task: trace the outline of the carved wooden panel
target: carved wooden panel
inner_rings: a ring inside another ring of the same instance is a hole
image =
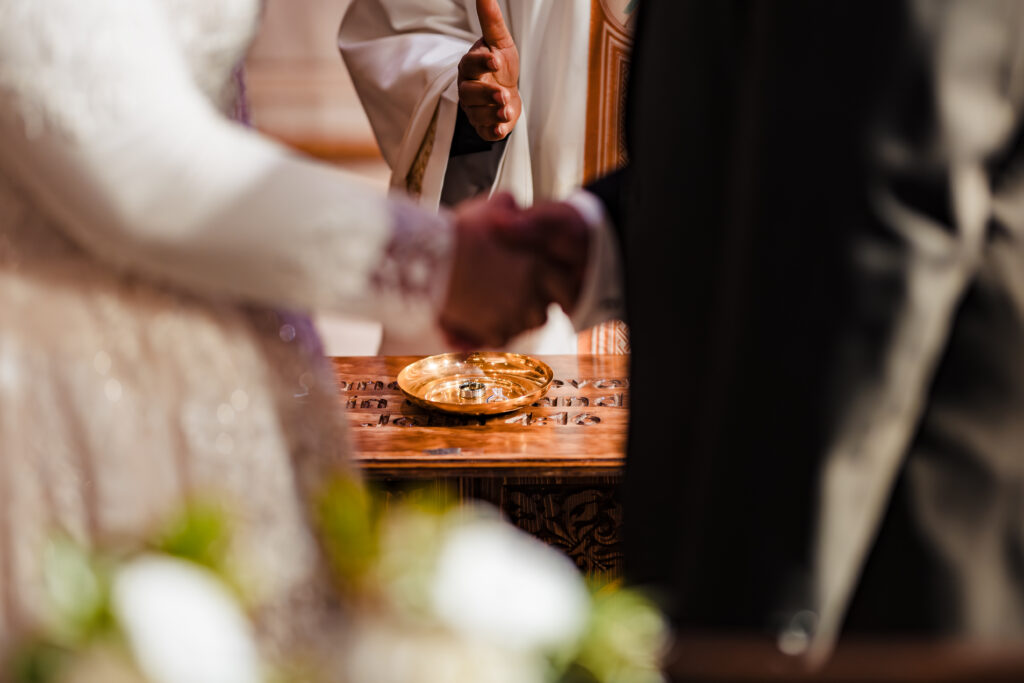
[[[340,386],[340,401],[353,428],[355,458],[367,477],[383,489],[390,501],[415,493],[457,501],[480,500],[496,505],[513,524],[566,553],[586,574],[616,579],[622,574],[621,509],[617,493],[623,464],[629,401],[628,358],[620,356],[559,356],[542,358],[554,369],[556,380],[549,394],[534,405],[510,414],[483,419],[455,417],[426,412],[408,403],[394,382],[399,369],[419,358],[334,358]]]
[[[625,125],[626,98],[630,55],[632,47],[632,17],[636,2],[632,0],[592,0],[588,74],[588,94],[584,165],[584,182],[588,183],[625,164],[627,160]],[[577,349],[580,353],[595,354],[628,354],[630,350],[628,327],[621,321],[607,321],[581,333],[578,337]]]
[[[625,136],[625,104],[632,39],[631,15],[633,3],[620,0],[592,0],[588,79],[587,132],[584,165],[585,182],[589,182],[626,163]]]
[[[622,573],[621,524],[621,509],[615,483],[596,482],[590,483],[559,484],[555,483],[505,483],[502,493],[501,509],[512,523],[549,544],[564,551],[581,570],[592,576],[620,577]]]
[[[333,358],[341,392],[341,401],[352,429],[356,461],[366,470],[380,476],[427,477],[462,475],[492,476],[501,475],[595,476],[619,473],[623,465],[629,403],[628,356],[553,356],[543,358],[555,371],[555,380],[547,396],[533,405],[508,414],[479,418],[448,415],[427,411],[409,403],[395,382],[399,370],[419,357]]]
[[[568,555],[580,570],[592,577],[614,579],[622,576],[621,504],[618,495],[619,477],[574,478],[566,480],[558,478],[488,478],[475,476],[450,479],[401,478],[397,477],[374,478],[374,484],[384,492],[386,505],[415,495],[456,505],[468,501],[482,501],[497,507],[509,522]]]

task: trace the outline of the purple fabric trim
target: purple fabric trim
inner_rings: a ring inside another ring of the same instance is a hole
[[[235,121],[247,126],[251,126],[251,114],[248,102],[244,74],[244,64],[240,63],[234,70],[232,74],[236,94],[231,118]]]

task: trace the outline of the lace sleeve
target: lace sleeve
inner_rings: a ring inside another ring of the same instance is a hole
[[[199,88],[166,11],[178,5],[150,0],[0,0],[0,171],[13,177],[73,240],[102,261],[206,295],[225,296],[281,306],[345,310],[409,327],[429,324],[447,278],[450,249],[447,221],[385,198],[353,177],[324,165],[306,161],[224,119]]]

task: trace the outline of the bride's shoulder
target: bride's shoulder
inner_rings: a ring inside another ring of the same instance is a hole
[[[183,65],[190,86],[198,87],[206,97],[217,102],[256,33],[261,13],[261,0],[5,0],[0,0],[0,96],[16,97],[19,110],[31,102],[53,102],[55,111],[44,116],[31,113],[25,119],[52,122],[53,117],[74,116],[87,121],[97,116],[96,108],[140,96],[138,85],[161,80],[169,73],[180,73]]]

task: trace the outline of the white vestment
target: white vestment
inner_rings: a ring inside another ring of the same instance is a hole
[[[457,64],[482,33],[473,0],[353,0],[341,26],[338,44],[392,173],[392,187],[407,191],[407,179],[414,163],[424,164],[419,197],[423,205],[437,209],[448,178],[456,177],[450,165],[473,162],[465,157],[448,160],[458,109]],[[510,192],[524,205],[542,199],[562,199],[582,183],[587,110],[591,0],[500,0],[501,9],[520,54],[520,92],[524,111],[501,151],[488,160],[495,165],[493,184],[480,190]],[[576,353],[575,332],[562,310],[552,307],[546,327],[511,344],[514,349],[538,353]]]

